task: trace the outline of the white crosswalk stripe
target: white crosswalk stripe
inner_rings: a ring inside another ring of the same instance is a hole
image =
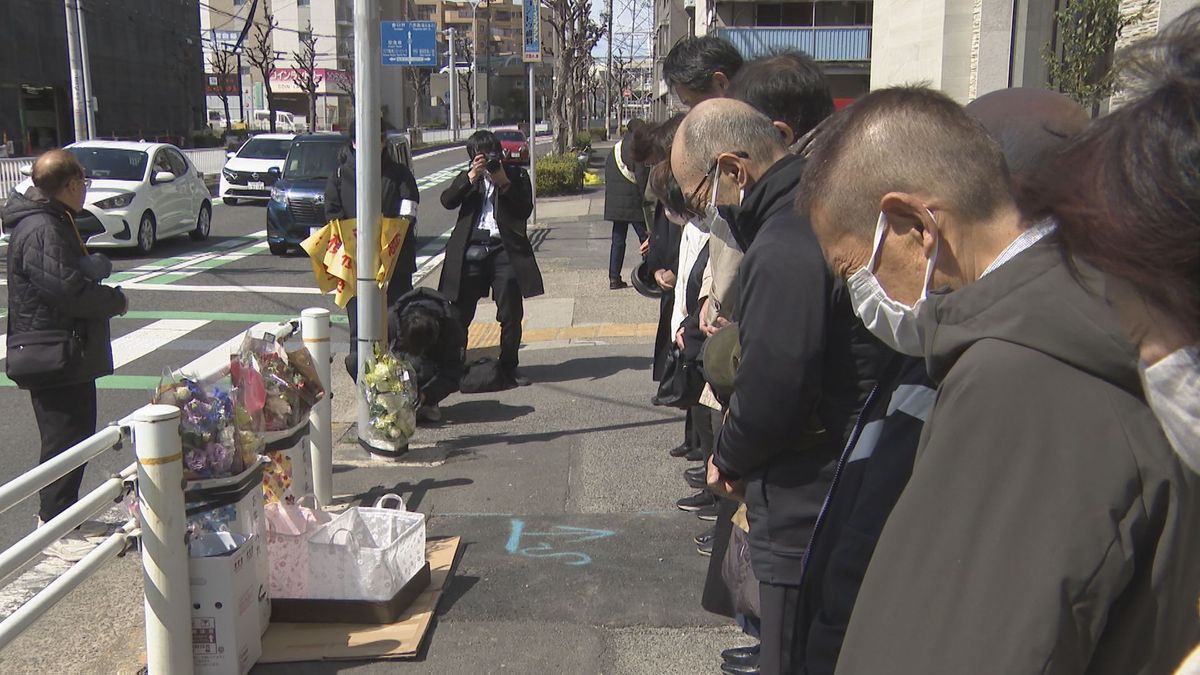
[[[171,342],[193,331],[210,323],[208,320],[191,320],[163,319],[114,340],[112,346],[115,368],[119,368],[153,352],[165,346]]]

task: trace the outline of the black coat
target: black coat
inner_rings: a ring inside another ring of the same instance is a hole
[[[740,292],[738,316],[741,356],[727,418],[715,445],[714,462],[727,476],[745,478],[752,562],[759,582],[786,585],[799,584],[801,560],[845,439],[874,382],[886,350],[854,316],[844,284],[833,279],[807,218],[797,215],[792,205],[804,161],[790,156],[779,161],[750,189],[737,212],[737,228],[754,236],[739,269]]]
[[[415,359],[419,388],[426,404],[435,405],[450,394],[458,390],[462,376],[467,342],[467,332],[449,299],[431,288],[416,288],[399,299],[388,310],[389,334],[392,340],[391,350],[398,353],[402,346],[394,343],[398,336],[401,317],[406,310],[418,306],[428,310],[438,317],[440,328],[437,341],[428,352]]]
[[[616,158],[617,146],[610,152],[606,162],[605,173],[605,183],[604,220],[619,222],[645,223],[645,214],[643,210],[649,169],[642,164],[632,159],[632,147],[633,133],[626,133],[620,145],[621,157],[624,165],[632,170],[635,180],[631,183],[618,168]]]
[[[646,259],[648,268],[652,270],[667,270],[677,273],[682,228],[672,223],[666,218],[663,205],[659,202],[656,206],[653,225],[650,232],[650,246]],[[660,312],[655,342],[653,372],[654,381],[660,381],[667,355],[675,341],[671,331],[671,321],[674,308],[674,290],[666,290],[660,299]]]
[[[520,167],[506,166],[505,170],[511,184],[508,190],[497,195],[495,209],[495,217],[500,230],[501,240],[515,273],[523,297],[528,298],[545,293],[542,277],[534,256],[533,248],[528,236],[527,221],[533,210],[532,189],[528,173]],[[462,171],[441,195],[441,203],[447,210],[459,209],[459,216],[447,246],[439,288],[440,292],[452,299],[458,298],[465,267],[465,257],[472,232],[483,208],[485,193],[484,179],[475,184],[470,183],[467,171]]]
[[[126,304],[122,292],[86,278],[80,264],[86,251],[64,206],[49,199],[36,188],[30,188],[25,195],[12,193],[3,211],[4,228],[11,234],[7,257],[8,307],[8,336],[43,330],[74,330],[83,337],[83,354],[61,377],[59,384],[66,385],[89,382],[114,372],[108,320],[120,313]]]
[[[408,167],[393,160],[388,152],[384,152],[382,161],[381,214],[385,217],[413,216],[414,220],[401,249],[393,274],[413,274],[416,270],[416,208],[420,199],[418,187],[414,176]],[[339,158],[339,166],[326,184],[325,211],[327,220],[338,219],[352,219],[356,217],[356,178],[355,153],[348,145]]]

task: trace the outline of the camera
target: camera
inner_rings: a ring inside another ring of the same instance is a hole
[[[502,154],[494,152],[490,152],[485,155],[487,161],[486,168],[489,173],[496,173],[502,169]]]

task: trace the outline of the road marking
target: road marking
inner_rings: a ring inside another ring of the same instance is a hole
[[[163,319],[115,339],[112,343],[114,368],[120,368],[163,347],[174,340],[208,324],[209,320],[173,319]]]

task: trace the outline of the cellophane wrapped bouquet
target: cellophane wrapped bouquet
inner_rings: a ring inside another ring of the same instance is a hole
[[[370,427],[363,436],[371,446],[390,451],[397,451],[405,447],[415,431],[416,425],[415,411],[418,400],[418,389],[412,366],[406,361],[399,358],[377,342],[372,351],[372,358],[367,362],[364,374],[359,382],[369,409]]]
[[[293,428],[307,419],[312,408],[325,394],[308,352],[303,348],[287,353],[277,340],[266,338],[255,338],[247,335],[237,354],[230,358],[234,384],[246,392],[247,406],[252,415],[261,417],[264,430],[268,432],[281,431]]]
[[[181,411],[180,427],[185,479],[192,480],[228,477],[242,472],[255,461],[262,446],[261,426],[247,408],[239,392],[225,375],[211,382],[200,382],[192,378],[167,374],[157,392],[153,402],[177,406]]]

